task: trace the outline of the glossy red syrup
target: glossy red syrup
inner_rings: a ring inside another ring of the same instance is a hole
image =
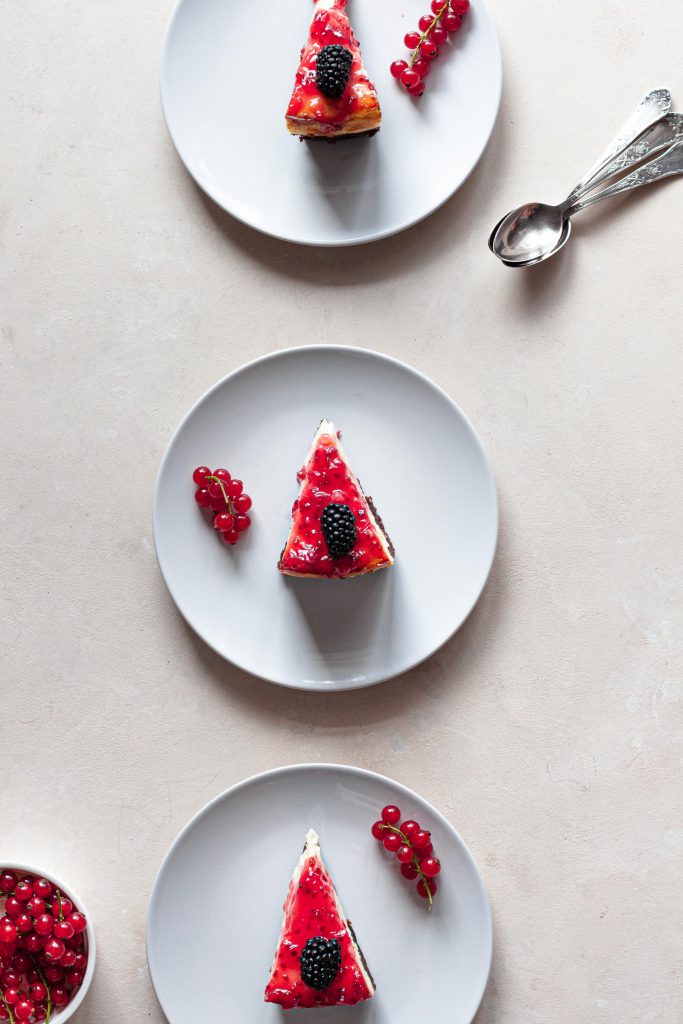
[[[306,861],[299,877],[292,882],[284,908],[285,916],[281,940],[277,950],[273,970],[264,995],[265,1001],[279,1004],[285,1009],[300,1007],[308,1008],[338,1005],[354,1005],[372,996],[358,964],[355,949],[346,923],[339,914],[334,897],[334,886],[328,873],[317,857],[311,856]],[[337,940],[341,948],[341,968],[332,983],[324,990],[316,990],[307,986],[300,977],[299,956],[306,942],[316,936]]]
[[[341,126],[368,105],[369,94],[374,94],[374,88],[366,73],[361,60],[358,44],[344,10],[346,0],[338,0],[332,9],[317,9],[312,22],[308,41],[302,52],[301,62],[296,75],[294,88],[287,112],[287,116],[313,118],[322,124],[332,127]],[[321,47],[332,44],[344,45],[352,51],[353,58],[348,85],[343,95],[338,98],[327,97],[318,90],[316,83],[316,60]]]
[[[349,474],[346,464],[340,456],[336,437],[326,434],[321,437],[307,466],[296,476],[303,485],[300,495],[293,507],[293,525],[289,541],[281,560],[280,568],[303,574],[341,578],[371,570],[389,562],[368,514],[367,503],[354,477]],[[320,523],[322,512],[330,502],[345,504],[352,509],[356,522],[356,544],[349,554],[340,558],[332,558],[329,554]]]

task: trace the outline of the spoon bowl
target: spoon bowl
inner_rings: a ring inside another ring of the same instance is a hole
[[[489,239],[489,249],[506,264],[527,266],[545,259],[565,243],[570,233],[570,223],[566,217],[563,207],[540,203],[528,203],[508,213],[495,227]]]

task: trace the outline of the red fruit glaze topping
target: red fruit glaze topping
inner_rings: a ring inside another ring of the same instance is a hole
[[[346,921],[341,915],[332,880],[325,866],[313,847],[309,856],[307,846],[302,867],[292,880],[284,907],[284,918],[281,936],[271,974],[264,996],[266,1002],[277,1003],[285,1009],[300,1007],[310,1008],[338,1005],[354,1005],[369,998],[374,994],[359,964],[359,958]],[[341,949],[341,967],[333,980],[324,990],[310,988],[301,978],[299,957],[307,941],[316,936],[337,940]]]
[[[326,432],[327,428],[324,424],[305,467],[298,475],[301,485],[298,501],[294,504],[292,529],[279,564],[280,570],[287,573],[335,578],[342,578],[367,572],[392,564],[392,559],[383,545],[367,501],[358,482],[342,454],[336,432]],[[321,527],[321,513],[331,503],[347,505],[355,517],[356,539],[353,548],[348,554],[333,558],[330,554]]]
[[[331,129],[342,126],[366,110],[378,108],[376,93],[363,65],[357,40],[354,35],[345,11],[346,0],[336,0],[328,7],[322,5],[316,9],[311,26],[308,40],[302,51],[302,58],[296,75],[294,88],[287,111],[287,118],[312,118],[321,125],[327,126]],[[348,83],[341,97],[329,97],[321,92],[316,83],[316,64],[318,54],[323,47],[334,44],[343,46],[350,50],[353,58]]]

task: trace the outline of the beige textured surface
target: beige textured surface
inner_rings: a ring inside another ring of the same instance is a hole
[[[401,237],[351,252],[306,251],[268,240],[233,222],[201,197],[181,169],[161,121],[156,68],[169,2],[3,1],[1,232],[1,463],[2,850],[51,867],[80,889],[91,906],[101,942],[100,970],[78,1024],[162,1019],[147,977],[144,955],[145,910],[152,879],[170,840],[206,799],[247,774],[285,763],[318,759],[350,762],[385,772],[418,789],[449,815],[478,857],[490,891],[496,923],[495,967],[479,1024],[647,1024],[680,1020],[683,999],[680,912],[683,842],[681,626],[681,297],[683,182],[672,182],[584,218],[564,256],[530,274],[511,273],[496,264],[484,245],[491,223],[518,200],[559,197],[588,166],[647,87],[668,84],[683,106],[681,4],[664,0],[637,9],[625,0],[563,4],[494,1],[505,57],[504,103],[493,141],[472,179],[440,213]],[[163,587],[151,543],[150,502],[158,461],[178,420],[203,389],[246,359],[278,347],[314,340],[372,345],[416,365],[449,391],[471,416],[492,455],[500,490],[502,534],[492,580],[473,618],[447,648],[410,676],[359,694],[313,697],[275,689],[226,666],[186,630]]]

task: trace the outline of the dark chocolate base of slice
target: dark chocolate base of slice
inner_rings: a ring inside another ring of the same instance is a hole
[[[304,142],[315,143],[324,142],[328,144],[333,144],[359,138],[368,138],[376,135],[380,129],[379,127],[367,131],[340,135],[336,136],[299,136],[300,141]]]
[[[388,534],[381,518],[370,495],[365,494],[366,500],[374,517],[386,540],[388,548],[391,554],[392,558],[395,557],[395,548]]]
[[[358,941],[351,922],[348,918],[346,924],[352,937],[361,959],[362,964],[366,972],[370,979],[374,989],[376,990],[377,986],[370,970],[363,951]]]

